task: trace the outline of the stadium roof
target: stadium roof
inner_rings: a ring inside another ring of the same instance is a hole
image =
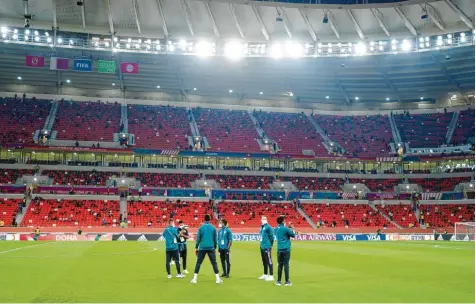
[[[409,38],[420,35],[431,35],[470,30],[474,30],[475,8],[474,0],[413,0],[407,1],[383,0],[285,0],[277,1],[227,0],[82,0],[31,0],[27,1],[3,0],[0,9],[0,21],[10,26],[24,26],[25,5],[32,16],[31,26],[40,29],[50,29],[55,25],[62,31],[134,37],[186,39],[211,38],[219,40],[237,38],[250,42],[261,42],[286,39],[291,39],[303,42],[322,41],[351,41],[396,38]],[[362,2],[371,4],[349,4]]]

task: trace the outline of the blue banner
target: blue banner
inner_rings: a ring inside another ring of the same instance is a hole
[[[295,238],[293,239],[296,241],[335,241],[336,239],[336,235],[334,234],[312,233],[306,233],[302,234],[297,234]],[[259,233],[254,234],[252,233],[248,234],[234,233],[233,236],[233,241],[261,241],[261,237]]]
[[[336,236],[336,240],[339,241],[377,241],[386,240],[386,235],[384,234],[379,235],[375,234],[337,234]]]
[[[91,72],[92,70],[92,60],[86,59],[74,59],[73,70],[77,71],[86,72]]]

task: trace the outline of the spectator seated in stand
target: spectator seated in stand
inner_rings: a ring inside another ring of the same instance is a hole
[[[224,175],[206,175],[206,179],[212,179],[216,181],[220,184],[221,188],[234,189],[269,189],[269,184],[272,183],[272,177],[266,176],[246,176]]]
[[[400,179],[364,179],[350,178],[348,182],[352,184],[356,183],[360,183],[365,185],[373,192],[393,192],[395,187],[399,184],[402,183]]]
[[[384,206],[376,204],[376,207],[381,211],[388,215],[391,220],[392,220],[404,228],[413,227],[418,227],[418,220],[410,205],[389,205],[385,204]]]
[[[105,186],[108,179],[112,176],[118,174],[114,172],[92,171],[63,171],[47,170],[43,170],[41,175],[45,175],[53,179],[53,185],[84,185]]]
[[[428,223],[428,228],[453,228],[456,222],[475,222],[475,204],[459,204],[443,205],[437,204],[439,205],[420,205],[420,211],[424,217],[425,223]]]
[[[425,192],[448,192],[453,191],[456,186],[461,183],[468,182],[471,180],[471,177],[453,177],[451,178],[442,178],[438,179],[426,178],[413,178],[409,179],[409,184],[417,184],[421,186]]]
[[[467,109],[469,110],[460,111],[455,129],[451,139],[451,144],[456,145],[462,145],[470,143],[468,139],[475,136],[475,109]]]
[[[0,172],[0,184],[15,184],[16,180],[24,175],[32,175],[34,174],[34,170],[26,169],[1,169]]]
[[[128,172],[127,175],[128,177],[132,177],[140,180],[142,184],[148,187],[155,187],[178,188],[191,188],[191,182],[199,179],[201,177],[197,174],[174,174],[158,173],[136,172]]]
[[[344,180],[339,178],[334,178],[312,177],[295,177],[285,176],[283,181],[288,181],[293,183],[297,187],[301,190],[312,190],[335,191],[342,191],[341,186],[344,184]]]

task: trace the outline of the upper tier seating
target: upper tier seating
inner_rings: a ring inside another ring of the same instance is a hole
[[[139,105],[128,105],[128,132],[135,135],[135,147],[157,149],[180,149],[185,150],[189,148],[189,145],[187,136],[191,135],[189,120],[186,108],[179,107],[163,106]]]
[[[272,177],[268,176],[244,176],[222,175],[206,175],[206,178],[216,180],[220,184],[221,188],[236,189],[242,189],[240,188],[249,189],[269,189],[269,184],[272,183]]]
[[[46,175],[53,179],[53,185],[84,185],[105,186],[108,179],[113,175],[118,175],[118,173],[97,171],[98,172],[86,171],[63,171],[47,170],[43,170],[41,175]]]
[[[404,228],[409,228],[410,223],[414,227],[418,227],[418,220],[415,215],[410,205],[384,205],[383,207],[377,203],[377,208],[382,211],[389,216],[391,220],[402,226]]]
[[[201,135],[206,137],[210,146],[209,150],[214,151],[250,152],[260,152],[260,147],[255,138],[259,138],[249,114],[245,111],[198,108],[193,108],[193,114]]]
[[[295,177],[285,176],[283,181],[288,181],[293,183],[297,187],[301,190],[317,190],[326,191],[324,190],[331,191],[342,191],[341,186],[344,184],[344,180],[339,178],[334,178],[312,177]]]
[[[18,144],[33,143],[33,136],[36,130],[40,130],[44,127],[45,119],[49,115],[50,101],[31,99],[24,99],[4,98],[0,100],[0,144]]]
[[[450,178],[433,179],[429,178],[418,178],[409,179],[409,184],[418,184],[422,187],[425,192],[438,192],[453,191],[454,189],[459,183],[468,182],[471,180],[471,177],[454,177]]]
[[[118,133],[120,129],[121,107],[118,103],[88,102],[71,102],[63,100],[59,102],[56,118],[53,129],[57,131],[57,139],[64,140],[87,141],[104,141],[113,142],[113,133]]]
[[[253,113],[268,137],[277,142],[281,154],[295,154],[302,155],[302,150],[313,150],[316,155],[328,155],[328,152],[322,143],[323,140],[314,127],[308,118],[304,113],[280,113],[272,112],[254,111]]]
[[[421,205],[420,210],[424,217],[425,223],[429,223],[430,228],[439,228],[454,227],[455,222],[475,222],[475,204],[456,204],[454,205]]]
[[[19,207],[19,204],[23,201],[20,199],[13,199],[1,198],[0,201],[0,220],[4,221],[4,226],[10,226],[18,211]]]
[[[348,155],[363,157],[384,156],[389,153],[388,143],[394,141],[388,116],[384,115],[374,116],[338,116],[314,115],[314,119],[326,133],[331,140],[340,144],[344,149]]]
[[[158,173],[132,172],[128,172],[127,175],[129,177],[133,177],[137,179],[140,179],[143,185],[149,187],[156,187],[179,188],[190,188],[192,182],[200,178],[199,174],[176,174]]]
[[[377,212],[368,205],[360,204],[356,205],[348,204],[302,204],[302,208],[315,223],[319,223],[319,219],[321,219],[324,227],[332,227],[332,223],[335,221],[336,227],[345,227],[345,220],[348,220],[348,228],[371,227],[383,227],[384,223],[388,226],[394,226],[384,218]]]
[[[0,184],[15,184],[16,180],[24,175],[32,175],[34,174],[34,170],[26,169],[1,169],[0,172]]]
[[[304,217],[296,211],[290,203],[277,203],[273,204],[269,203],[234,203],[222,202],[224,203],[219,203],[217,208],[221,218],[226,219],[231,227],[261,227],[261,216],[267,216],[269,224],[273,226],[273,227],[277,225],[277,217],[285,214],[288,225],[291,221],[295,227],[311,227]]]
[[[449,124],[452,118],[452,113],[435,113],[431,114],[403,114],[393,115],[403,141],[409,143],[412,148],[421,148],[438,147],[445,143],[445,138],[448,130]]]
[[[89,200],[80,201],[70,200],[59,201],[57,200],[39,200],[39,203],[31,202],[29,207],[20,225],[24,227],[38,226],[42,227],[61,226],[76,226],[80,227],[95,226],[101,226],[105,218],[108,226],[114,225],[119,226],[119,201]]]
[[[183,201],[171,202],[161,202],[135,202],[129,205],[127,219],[130,227],[148,227],[149,220],[151,223],[151,227],[167,227],[169,218],[173,217],[176,221],[181,220],[190,227],[197,228],[203,222],[205,213],[213,216],[212,204],[208,202],[187,202]]]
[[[451,144],[456,145],[460,145],[469,143],[469,137],[475,137],[475,110],[473,109],[466,110],[460,111],[457,123],[453,134],[451,140]]]
[[[349,178],[349,183],[361,183],[366,185],[371,191],[376,192],[380,191],[385,192],[392,192],[394,191],[394,187],[398,185],[402,181],[399,179],[363,179],[351,178],[350,180]]]

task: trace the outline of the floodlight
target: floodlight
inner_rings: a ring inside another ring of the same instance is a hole
[[[239,59],[243,57],[244,53],[244,46],[241,42],[237,41],[231,41],[225,44],[224,52],[225,56],[231,59]]]

